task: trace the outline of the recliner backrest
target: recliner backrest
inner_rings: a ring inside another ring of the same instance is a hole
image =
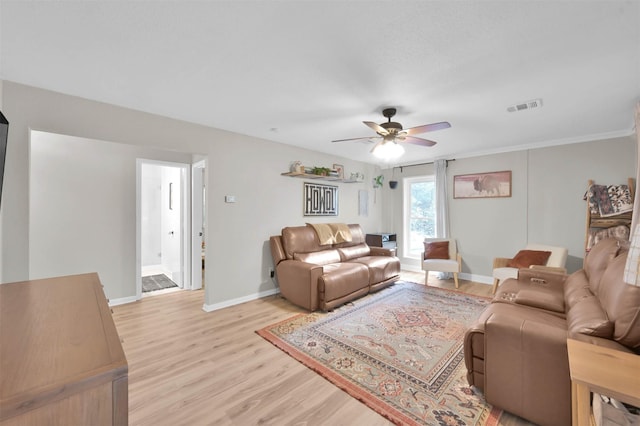
[[[627,255],[627,250],[621,250],[617,257],[610,261],[600,280],[598,298],[609,319],[614,325],[613,339],[619,343],[637,351],[640,347],[640,287],[627,284],[623,279]]]

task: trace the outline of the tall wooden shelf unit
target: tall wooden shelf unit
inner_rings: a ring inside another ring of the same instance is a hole
[[[601,217],[597,214],[593,214],[591,210],[587,199],[586,214],[585,245],[585,251],[590,251],[589,242],[590,231],[593,229],[607,229],[622,225],[630,227],[632,219],[632,212],[623,213],[615,216]],[[628,184],[632,202],[634,201],[635,189],[635,180],[632,178],[628,178]],[[588,187],[596,183],[592,180],[588,180]]]

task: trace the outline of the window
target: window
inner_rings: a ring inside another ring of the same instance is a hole
[[[436,201],[435,176],[427,176],[416,178],[406,178],[404,182],[404,200],[405,206],[404,235],[408,237],[404,239],[404,256],[418,258],[423,250],[423,240],[427,237],[435,237],[436,233]]]

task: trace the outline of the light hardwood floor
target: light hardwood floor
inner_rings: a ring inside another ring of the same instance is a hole
[[[257,335],[256,330],[305,311],[276,295],[209,313],[202,311],[204,296],[203,291],[181,291],[173,293],[145,298],[141,301],[113,307],[113,315],[129,364],[129,424],[134,425],[253,425],[261,424],[290,425],[390,425],[388,421]],[[490,295],[491,286],[460,280],[460,290],[477,295]],[[424,274],[402,271],[402,280],[424,282]],[[528,424],[513,416],[505,415],[501,424],[507,426]],[[430,278],[429,285],[454,288],[453,280],[445,281]]]

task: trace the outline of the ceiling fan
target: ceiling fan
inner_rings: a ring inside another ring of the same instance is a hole
[[[391,121],[391,119],[396,113],[396,108],[386,108],[381,112],[389,121],[379,124],[373,122],[365,121],[363,123],[375,131],[379,136],[364,137],[334,140],[331,142],[341,142],[363,140],[374,141],[379,140],[371,151],[375,156],[378,152],[382,157],[399,156],[405,151],[398,143],[407,143],[416,145],[429,147],[435,145],[435,141],[417,137],[413,135],[449,128],[452,126],[447,122],[440,122],[404,129],[400,123]]]

